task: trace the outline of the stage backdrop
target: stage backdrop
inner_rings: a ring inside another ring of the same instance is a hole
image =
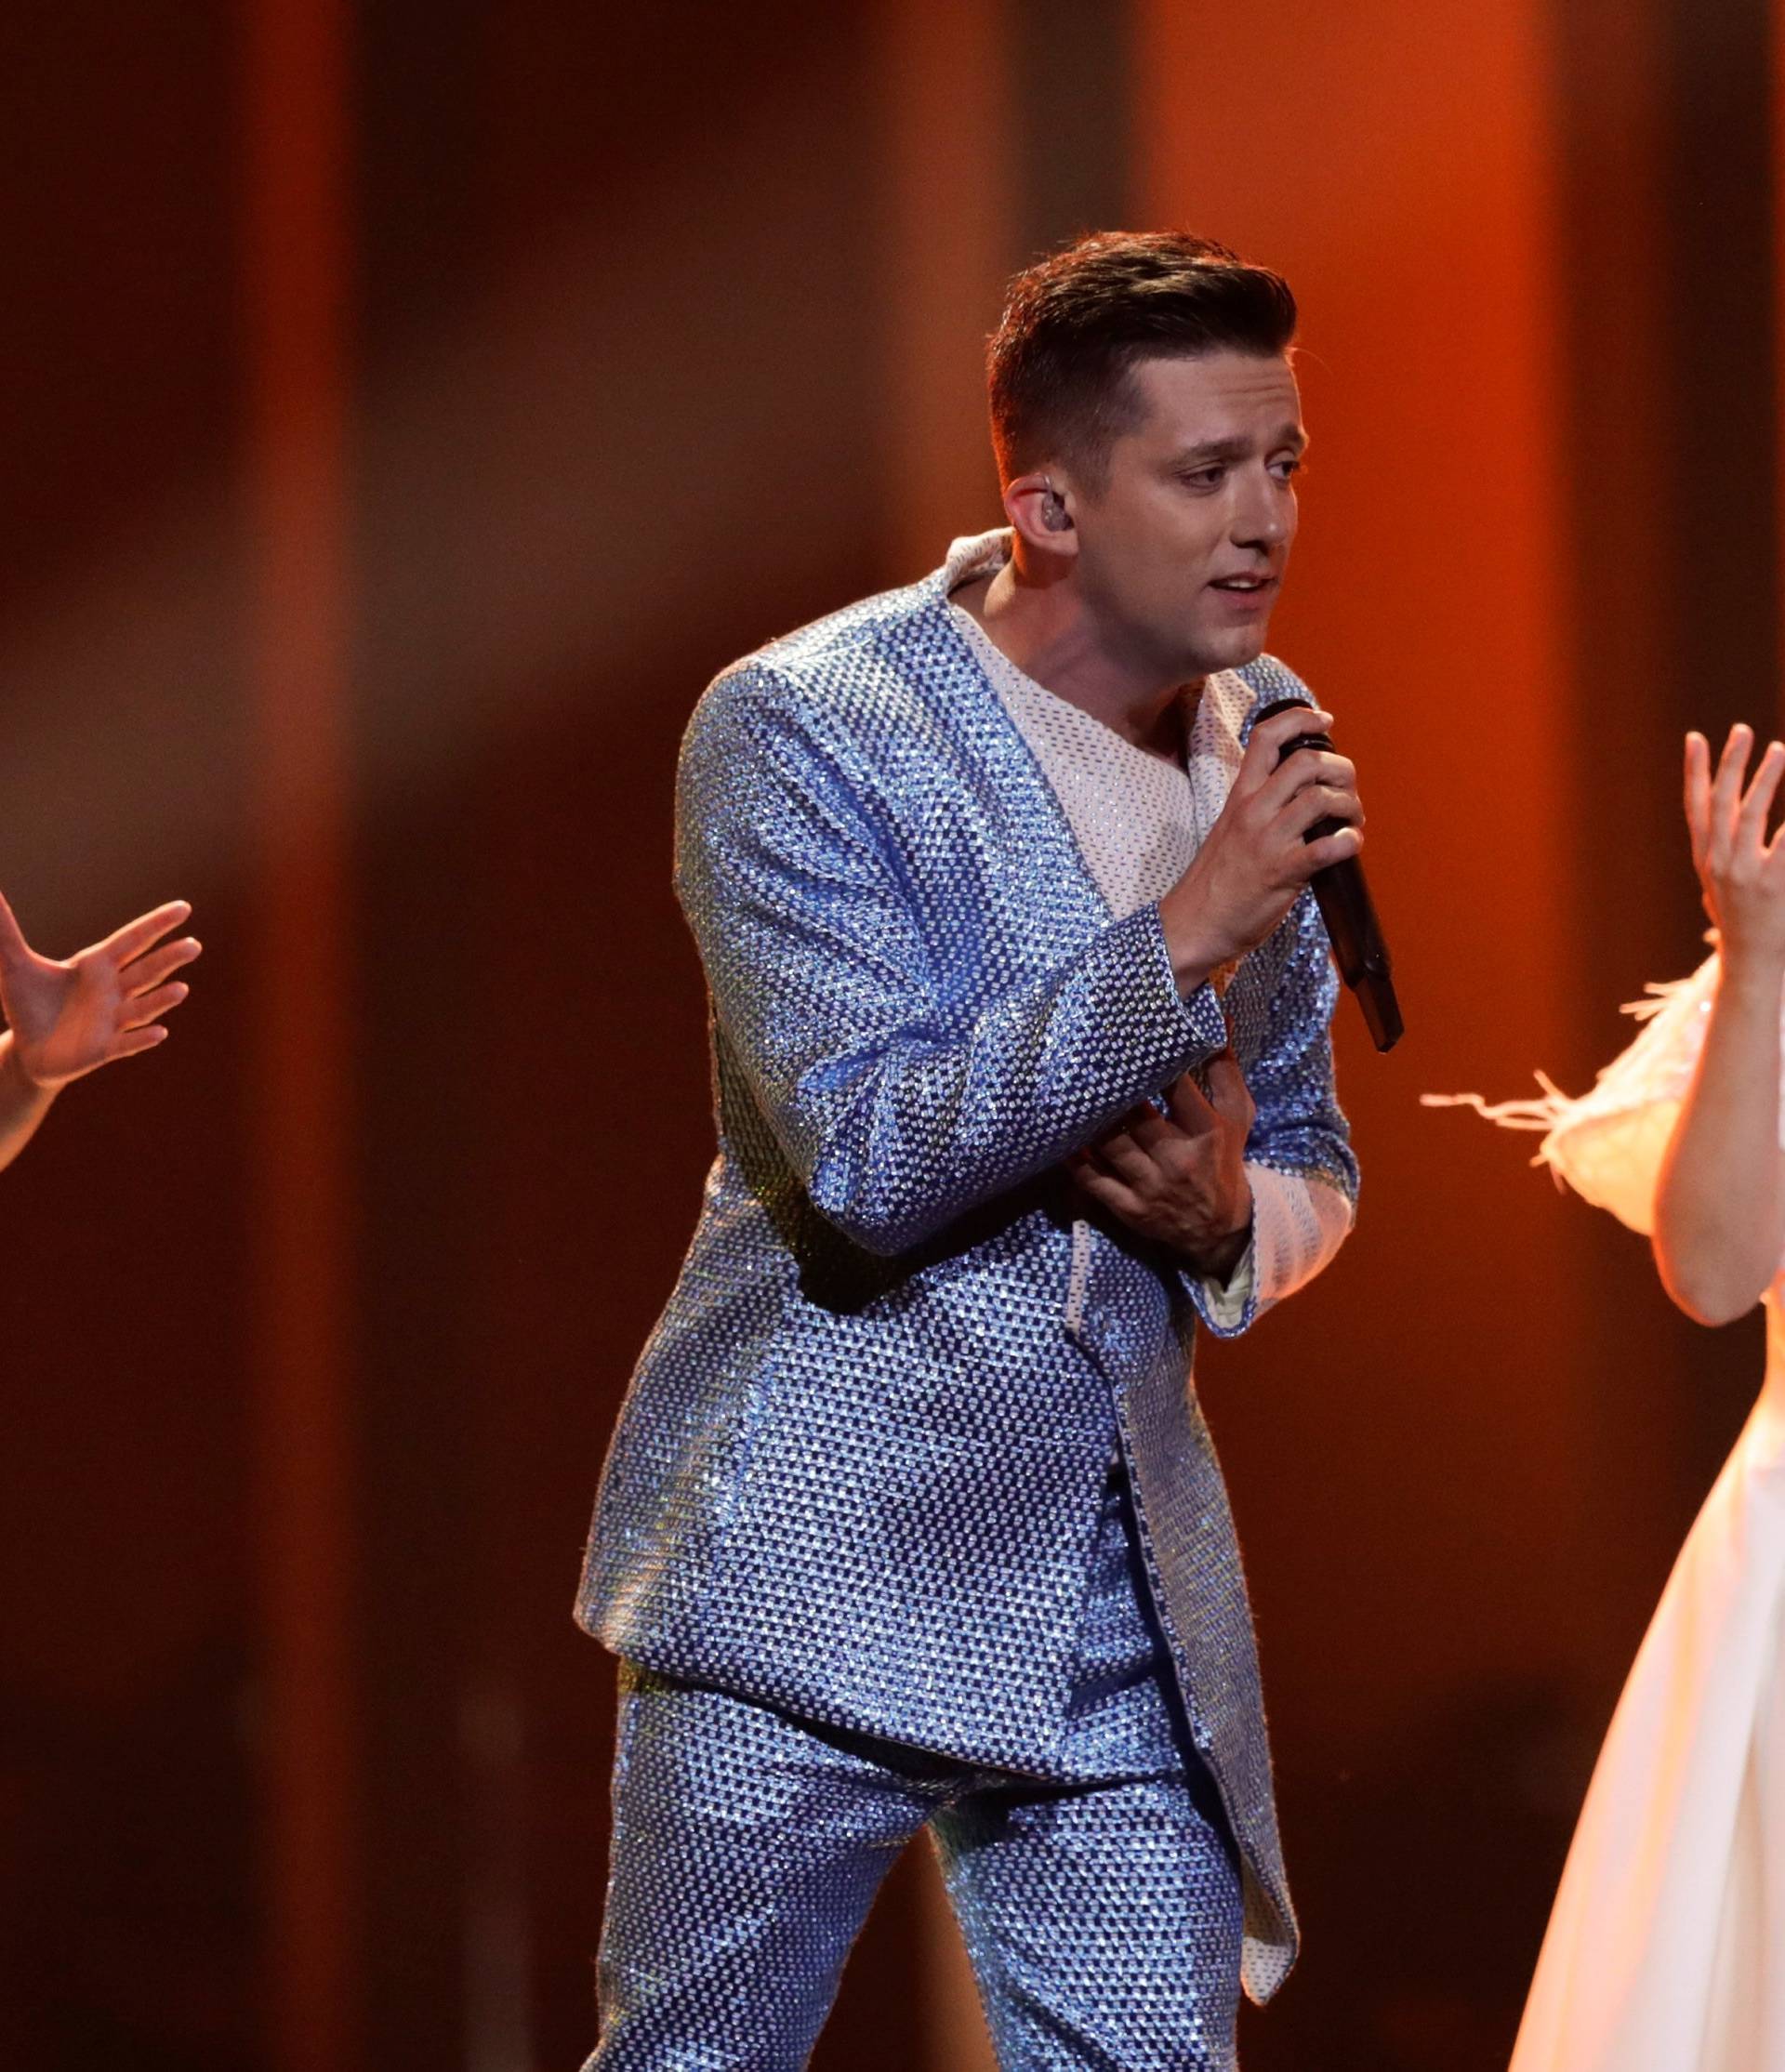
[[[44,947],[67,951],[158,898],[190,896],[208,952],[166,1050],[73,1089],[1,1191],[0,2055],[31,2072],[358,2072],[409,2064],[494,2072],[575,2065],[591,2039],[614,1674],[568,1617],[595,1473],[630,1362],[669,1286],[711,1151],[701,983],[667,882],[675,743],[705,680],[763,637],[934,565],[951,535],[996,521],[978,363],[1009,271],[1083,227],[1183,224],[1282,267],[1301,296],[1310,456],[1296,569],[1272,641],[1332,706],[1369,801],[1371,875],[1395,945],[1410,1034],[1381,1060],[1342,1008],[1341,1074],[1367,1175],[1357,1235],[1320,1285],[1201,1366],[1253,1577],[1306,1962],[1243,2041],[1250,2072],[1499,2072],[1593,1751],[1669,1561],[1758,1380],[1758,1330],[1694,1331],[1665,1304],[1639,1245],[1526,1169],[1528,1143],[1416,1104],[1425,1089],[1524,1092],[1537,1065],[1575,1089],[1630,1034],[1616,1007],[1701,954],[1676,800],[1679,734],[1778,711],[1774,28],[1765,0],[1292,0],[1263,15],[1164,0],[587,5],[403,0],[70,0],[0,22],[8,465],[0,480],[0,881]],[[969,2072],[990,2062],[932,1869],[918,1851],[893,1875],[816,2063],[836,2072]]]

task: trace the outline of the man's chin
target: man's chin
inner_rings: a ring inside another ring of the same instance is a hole
[[[1193,644],[1197,661],[1190,674],[1204,675],[1239,668],[1258,659],[1265,651],[1268,621],[1262,618],[1257,624],[1240,627],[1227,627],[1212,633],[1206,632]]]

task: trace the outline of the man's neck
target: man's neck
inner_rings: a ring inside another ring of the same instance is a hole
[[[989,576],[981,576],[955,590],[952,600],[965,608],[1006,658],[1050,692],[1091,715],[1139,747],[1174,761],[1182,759],[1189,716],[1201,687],[1200,681],[1159,680],[1109,652],[1070,580],[1043,583],[1025,578],[1012,559]]]

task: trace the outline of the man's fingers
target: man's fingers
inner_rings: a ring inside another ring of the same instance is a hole
[[[161,946],[140,957],[119,971],[119,981],[126,992],[139,996],[164,983],[177,970],[192,963],[201,953],[201,945],[195,938],[187,937]]]
[[[1302,751],[1289,758],[1273,776],[1261,803],[1268,812],[1276,812],[1318,788],[1354,799],[1356,794],[1356,767],[1347,759],[1331,752]]]
[[[192,907],[188,902],[175,901],[165,904],[128,922],[94,946],[108,954],[121,966],[142,955],[163,937],[190,917]]]
[[[1100,1169],[1087,1159],[1075,1159],[1068,1162],[1068,1168],[1074,1181],[1087,1195],[1130,1223],[1137,1222],[1147,1215],[1148,1206],[1140,1195],[1119,1179]]]
[[[1360,853],[1365,838],[1360,829],[1355,826],[1346,826],[1329,836],[1320,838],[1304,847],[1303,857],[1307,878],[1334,864],[1355,857]]]
[[[1276,773],[1285,746],[1307,733],[1327,732],[1332,724],[1332,716],[1315,707],[1299,706],[1261,722],[1252,728],[1233,790],[1246,797],[1258,790]],[[1314,751],[1303,751],[1300,756],[1289,758],[1289,764],[1306,759]]]
[[[1300,836],[1323,819],[1331,818],[1361,829],[1365,820],[1363,806],[1354,790],[1323,783],[1305,787],[1293,796],[1280,812],[1279,820],[1284,832]]]
[[[1217,1118],[1215,1110],[1194,1072],[1184,1072],[1166,1090],[1165,1098],[1172,1118],[1181,1129],[1191,1135],[1202,1135],[1214,1128]]]
[[[1241,1123],[1250,1130],[1253,1108],[1241,1067],[1230,1047],[1211,1055],[1200,1071],[1205,1085],[1199,1085],[1197,1075],[1186,1072],[1167,1089],[1166,1099],[1174,1122],[1183,1133],[1194,1136],[1207,1136],[1222,1123]]]
[[[1174,1115],[1164,1114],[1150,1105],[1126,1125],[1125,1133],[1136,1147],[1156,1165],[1168,1156],[1183,1141],[1186,1131]]]
[[[1328,793],[1322,788],[1300,794],[1272,826],[1276,838],[1289,846],[1282,865],[1285,883],[1305,885],[1318,870],[1359,854],[1365,841],[1362,807],[1355,797]],[[1312,830],[1327,820],[1338,824],[1331,832],[1313,837]]]
[[[1255,1110],[1242,1071],[1230,1047],[1211,1056],[1205,1068],[1210,1102],[1215,1113],[1229,1123],[1242,1123],[1249,1131]]]
[[[1091,1168],[1105,1176],[1127,1181],[1130,1185],[1145,1185],[1156,1177],[1155,1162],[1126,1128],[1113,1131],[1085,1148],[1079,1155]]]

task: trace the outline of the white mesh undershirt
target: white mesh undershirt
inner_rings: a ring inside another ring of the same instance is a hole
[[[1002,654],[966,608],[951,602],[950,613],[1057,796],[1093,878],[1117,918],[1123,917],[1167,892],[1193,861],[1201,838],[1197,790],[1187,769],[1143,750],[1096,718],[1046,689]],[[1253,1247],[1250,1244],[1225,1283],[1205,1277],[1203,1286],[1216,1315],[1227,1326],[1241,1322],[1253,1278]],[[1089,1234],[1082,1222],[1075,1227],[1075,1282],[1088,1262]],[[1193,728],[1190,760],[1196,759]]]
[[[1188,731],[1186,768],[1141,749],[1099,719],[1046,689],[1004,655],[965,607],[950,602],[952,618],[1043,771],[1064,812],[1091,874],[1117,919],[1159,898],[1181,878],[1224,803],[1229,773],[1208,701],[1199,699]],[[1252,1246],[1225,1284],[1204,1281],[1215,1314],[1224,1326],[1237,1323],[1254,1280],[1261,1304],[1279,1300],[1316,1275],[1350,1228],[1351,1206],[1335,1188],[1247,1161],[1254,1205]]]
[[[1221,801],[1210,812],[1189,771],[1143,749],[1086,711],[1046,689],[1003,654],[962,605],[950,603],[952,616],[1055,791],[1098,888],[1118,920],[1162,896],[1184,873],[1199,847],[1204,814],[1212,822]],[[1193,722],[1189,746],[1191,765],[1204,764],[1198,774],[1220,783],[1210,756],[1197,757]]]

